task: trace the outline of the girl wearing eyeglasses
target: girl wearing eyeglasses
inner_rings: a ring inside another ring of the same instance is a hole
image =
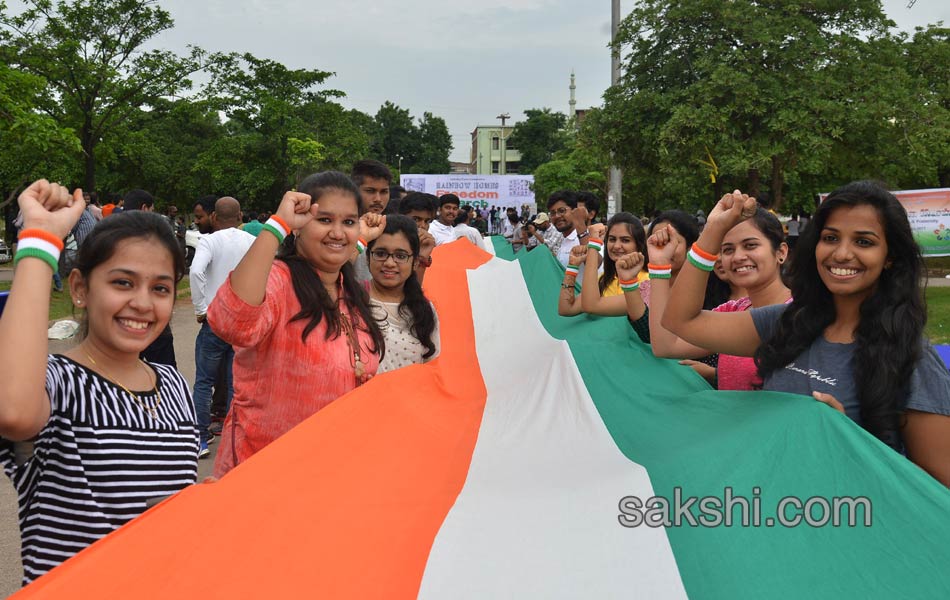
[[[425,296],[415,270],[419,255],[420,244],[417,227],[411,218],[400,215],[389,215],[382,234],[369,244],[370,295],[373,314],[383,334],[386,351],[380,362],[377,373],[382,373],[413,364],[428,362],[438,355],[440,346],[438,318],[433,306]]]

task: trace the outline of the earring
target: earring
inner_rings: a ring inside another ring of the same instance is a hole
[[[785,259],[783,258],[779,258],[778,260],[779,264],[784,264]]]
[[[79,306],[81,306],[83,302],[81,299],[77,299],[76,301],[76,305]]]

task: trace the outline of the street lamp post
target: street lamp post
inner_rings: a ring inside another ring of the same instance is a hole
[[[506,145],[505,132],[505,128],[506,120],[511,118],[509,113],[503,113],[495,117],[501,120],[502,124],[501,132],[500,165],[499,174],[503,175],[506,173],[505,156]]]

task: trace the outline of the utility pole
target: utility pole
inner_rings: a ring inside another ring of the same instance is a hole
[[[609,174],[609,183],[607,203],[607,209],[608,217],[622,210],[622,198],[621,194],[622,180],[621,170],[616,166],[611,166]],[[611,47],[611,85],[618,85],[620,78],[620,56],[619,49]],[[620,19],[620,0],[612,0],[611,37],[612,43],[616,42]]]
[[[503,113],[495,117],[501,120],[502,124],[500,140],[500,163],[499,174],[502,175],[506,174],[505,155],[506,146],[505,129],[506,120],[511,118],[509,113]]]

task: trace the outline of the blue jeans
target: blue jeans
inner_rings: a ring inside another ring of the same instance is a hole
[[[196,372],[193,399],[197,415],[197,422],[201,440],[207,442],[210,438],[209,430],[213,388],[220,368],[226,369],[228,392],[228,408],[233,396],[233,389],[232,366],[234,355],[233,348],[214,334],[206,321],[201,326],[195,342],[195,356]]]

